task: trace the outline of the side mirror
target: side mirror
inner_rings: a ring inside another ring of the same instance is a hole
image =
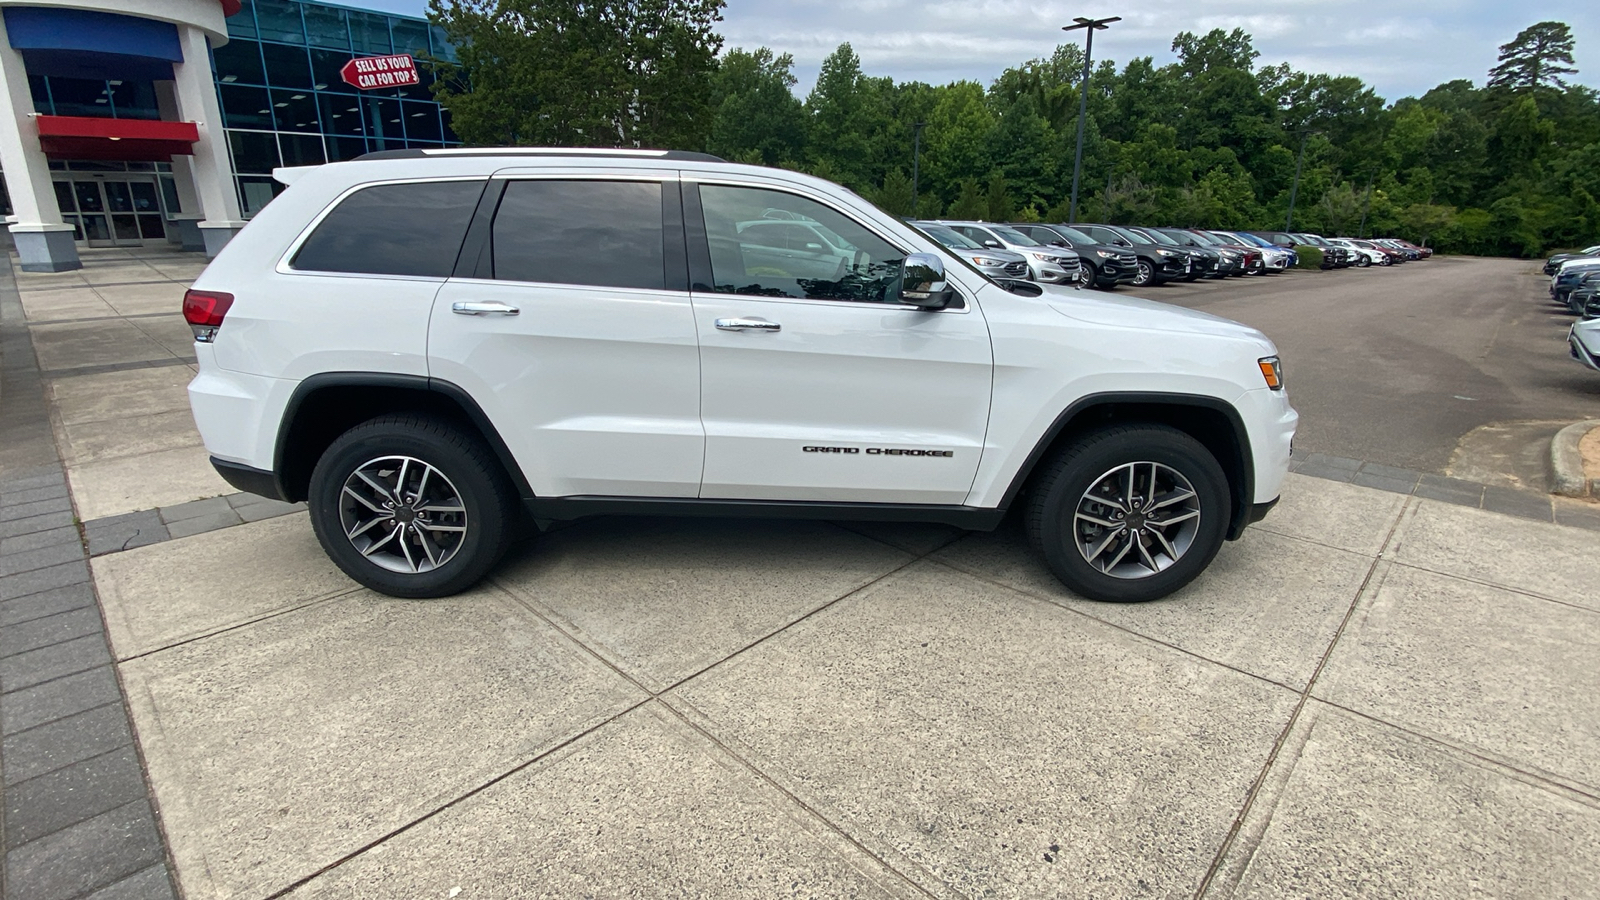
[[[982,242],[984,246],[990,249],[1002,249],[1003,245],[999,241],[992,239],[987,239]]]
[[[943,260],[937,255],[925,253],[911,253],[902,262],[902,284],[900,292],[901,302],[931,311],[947,308],[953,299],[955,293],[947,285]]]

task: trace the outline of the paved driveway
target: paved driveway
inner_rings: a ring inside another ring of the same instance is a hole
[[[319,552],[303,512],[238,524],[257,515],[235,501],[198,517],[151,512],[136,465],[114,480],[78,463],[60,387],[71,377],[44,372],[71,489],[25,488],[84,502],[133,505],[159,543],[101,549],[90,562],[112,658],[42,670],[39,655],[91,639],[39,624],[82,611],[50,612],[59,590],[38,578],[70,564],[0,578],[0,712],[4,717],[9,896],[81,897],[149,863],[53,870],[107,847],[120,850],[152,806],[141,799],[79,824],[30,825],[63,784],[99,791],[122,734],[141,754],[151,799],[184,897],[1595,897],[1600,884],[1600,574],[1594,532],[1339,482],[1291,474],[1280,506],[1177,597],[1125,607],[1078,600],[1043,570],[1012,525],[990,535],[942,528],[761,521],[591,520],[518,546],[486,585],[448,601],[403,601],[372,594],[345,580]],[[76,680],[114,670],[131,710],[131,733],[116,702],[78,714],[107,720],[55,754],[37,752],[50,702]],[[172,896],[159,863],[118,883],[119,896]],[[178,472],[151,470],[149,498],[186,498]],[[20,609],[30,630],[26,653],[7,643]],[[113,371],[181,369],[181,362]]]
[[[591,521],[520,547],[486,587],[452,601],[398,601],[353,588],[322,557],[301,514],[97,558],[93,570],[180,881],[189,897],[342,896],[514,896],[1194,896],[1419,896],[1591,896],[1600,880],[1600,726],[1593,697],[1600,695],[1600,574],[1572,562],[1594,552],[1595,534],[1293,475],[1281,510],[1224,552],[1203,579],[1171,601],[1126,607],[1081,602],[1055,584],[1013,531],[967,536],[941,528],[663,520]]]

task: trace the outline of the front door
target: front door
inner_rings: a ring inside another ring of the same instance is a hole
[[[165,236],[163,216],[155,180],[150,178],[105,178],[84,174],[53,182],[64,221],[76,227],[78,240],[84,240],[90,247],[139,246],[146,240],[163,240]]]
[[[706,443],[702,498],[960,505],[967,499],[981,455],[991,396],[992,352],[986,323],[969,296],[959,308],[927,313],[895,302],[899,266],[907,251],[819,199],[754,186],[685,184],[694,311],[701,356],[701,411]],[[778,222],[804,226],[814,242],[840,251],[838,264],[819,268],[815,249],[786,260],[771,251],[769,234]]]

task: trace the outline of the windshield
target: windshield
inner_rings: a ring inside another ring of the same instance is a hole
[[[1157,243],[1172,246],[1177,246],[1178,242],[1171,237],[1155,229],[1144,229],[1139,232],[1149,237]]]
[[[1142,235],[1122,227],[1112,226],[1102,226],[1111,232],[1124,238],[1137,245],[1150,245],[1155,243]]]
[[[1194,234],[1197,241],[1206,246],[1211,247],[1219,246],[1222,242],[1217,236],[1203,231],[1196,231]]]
[[[1042,246],[1039,242],[1016,230],[1005,226],[993,225],[987,225],[988,228],[1009,243],[1021,246]]]
[[[1050,225],[1049,228],[1069,242],[1075,245],[1082,244],[1094,244],[1099,242],[1085,233],[1066,225]]]
[[[1245,233],[1232,233],[1232,235],[1247,244],[1259,247],[1271,247],[1275,246],[1270,242],[1256,235]]]
[[[912,224],[939,243],[951,249],[983,249],[981,245],[977,243],[944,225],[917,222]]]

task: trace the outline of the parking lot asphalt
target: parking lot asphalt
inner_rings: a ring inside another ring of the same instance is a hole
[[[520,544],[483,587],[448,601],[400,601],[357,588],[317,548],[304,512],[199,495],[175,450],[196,453],[180,436],[150,437],[131,454],[78,424],[133,419],[173,431],[174,385],[74,390],[72,379],[185,368],[149,327],[134,327],[165,351],[86,342],[77,356],[119,367],[72,375],[46,364],[31,396],[12,330],[4,333],[0,421],[9,421],[16,398],[34,405],[63,461],[50,474],[37,439],[0,458],[0,523],[7,537],[74,549],[76,563],[1,551],[0,652],[6,896],[65,900],[87,896],[208,898],[609,896],[1242,897],[1592,896],[1600,878],[1600,673],[1600,576],[1590,564],[1597,532],[1475,508],[1448,479],[1383,490],[1292,473],[1279,506],[1178,596],[1132,607],[1086,602],[1066,592],[1031,554],[1013,522],[988,535],[935,526],[623,519],[585,521]],[[111,306],[141,261],[93,257],[96,297]],[[20,275],[35,347],[62,316]],[[60,505],[85,525],[64,545],[52,518]],[[119,480],[88,470],[102,459],[138,459]],[[1300,467],[1335,469],[1357,460],[1301,456]],[[67,340],[36,359],[75,359]],[[160,280],[183,282],[179,259]]]
[[[1565,424],[1594,417],[1600,409],[1600,375],[1571,360],[1565,340],[1572,318],[1551,305],[1538,261],[1443,257],[1385,268],[1308,271],[1149,288],[1142,295],[1241,321],[1267,333],[1280,346],[1290,395],[1302,418],[1296,448],[1499,485],[1546,491],[1549,439]]]

